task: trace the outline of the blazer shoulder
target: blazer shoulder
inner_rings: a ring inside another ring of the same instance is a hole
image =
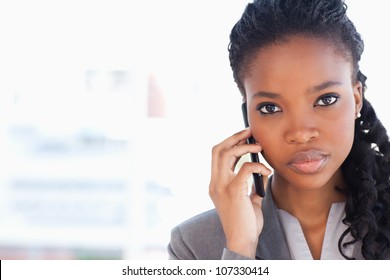
[[[198,230],[206,228],[207,229],[215,229],[221,227],[222,227],[219,217],[217,213],[216,209],[212,209],[197,215],[183,222],[176,227],[180,228],[180,229],[185,231],[192,230]]]
[[[221,222],[215,209],[213,209],[197,215],[185,221],[174,228],[171,232],[171,240],[168,246],[168,250],[170,259],[221,259],[225,245],[225,238]]]

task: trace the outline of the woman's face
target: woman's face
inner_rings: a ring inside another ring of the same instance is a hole
[[[243,80],[248,107],[249,122],[253,136],[259,142],[263,149],[263,156],[273,168],[275,179],[281,179],[299,188],[310,189],[322,187],[333,178],[351,150],[354,138],[354,126],[356,115],[360,111],[362,100],[362,87],[360,82],[354,83],[352,79],[352,65],[335,46],[325,40],[294,36],[285,42],[260,49],[249,66],[249,70]]]

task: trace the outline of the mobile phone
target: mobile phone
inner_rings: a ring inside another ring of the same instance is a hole
[[[262,177],[262,175],[258,173],[253,173],[253,180],[255,188],[256,193],[261,197],[264,197],[265,193]],[[249,127],[248,117],[247,110],[247,103],[245,102],[241,105],[245,127]],[[260,162],[258,153],[250,153],[251,161],[259,163]],[[247,143],[250,144],[255,144],[255,140],[252,136],[248,138]]]

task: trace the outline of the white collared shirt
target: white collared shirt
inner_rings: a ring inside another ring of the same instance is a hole
[[[346,225],[342,223],[342,220],[345,216],[345,202],[334,203],[331,208],[329,214],[326,227],[321,254],[321,260],[332,260],[345,259],[338,250],[338,241],[343,232],[347,229]],[[278,213],[291,255],[292,259],[305,260],[311,260],[313,259],[302,229],[299,220],[284,210],[278,209]],[[354,244],[344,248],[344,252],[347,256],[351,256],[355,246]],[[348,236],[343,240],[347,242],[352,238]]]

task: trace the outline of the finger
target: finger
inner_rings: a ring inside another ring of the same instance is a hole
[[[212,197],[218,194],[222,194],[227,192],[233,195],[238,195],[245,198],[248,194],[248,180],[250,176],[254,173],[261,173],[265,175],[270,173],[268,169],[263,164],[259,163],[249,162],[245,162],[240,169],[237,174],[232,174],[222,173],[210,184],[209,189],[209,193]]]
[[[250,137],[251,133],[250,133],[249,129],[245,129],[245,130],[238,132],[212,148],[212,174],[217,174],[220,167],[221,154],[222,154],[233,147],[242,146],[246,144],[246,140]],[[236,153],[236,158],[246,153],[241,153],[241,155],[240,155]],[[232,164],[234,165],[234,161],[236,161],[236,159],[234,159]]]
[[[237,133],[226,139],[223,143],[227,145],[227,147],[230,147],[238,145],[240,142],[244,142],[245,143],[247,139],[251,136],[251,132],[249,128],[247,128]]]
[[[229,170],[233,172],[239,159],[244,155],[250,153],[258,153],[262,151],[262,149],[260,145],[254,144],[248,144],[244,145],[236,146],[228,150],[226,150],[222,151],[220,157],[219,162],[219,167],[223,170]]]
[[[233,156],[234,154],[236,158],[242,156],[242,153],[240,156],[239,149],[238,151],[234,151],[234,150],[236,147],[240,147],[246,145],[246,140],[243,140],[239,142],[238,141],[237,145],[230,147],[223,145],[223,143],[220,144],[213,147],[212,152],[212,157],[214,162],[217,163],[221,160],[223,154],[227,153],[229,150],[233,149],[232,152]],[[250,145],[254,145],[256,144],[252,144]],[[260,145],[255,145],[258,146]]]
[[[250,197],[251,201],[259,207],[263,206],[262,205],[263,198],[261,196],[257,195],[255,189],[254,191],[254,186],[252,186],[252,191],[250,195]]]
[[[234,181],[235,180],[237,184],[246,184],[249,178],[253,173],[257,173],[263,175],[263,178],[268,176],[271,174],[271,170],[267,168],[264,164],[260,163],[250,162],[245,162],[235,177]]]
[[[247,128],[243,130],[234,134],[228,138],[226,139],[218,145],[217,145],[221,150],[230,148],[236,146],[240,144],[244,144],[249,137],[251,136],[251,131],[248,129],[250,128]]]

